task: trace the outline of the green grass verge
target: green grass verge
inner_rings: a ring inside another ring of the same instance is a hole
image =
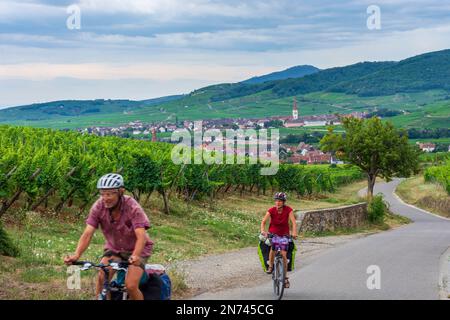
[[[396,194],[405,202],[439,215],[450,218],[450,198],[444,188],[437,183],[425,182],[423,176],[418,176],[412,177],[401,182],[396,189]]]

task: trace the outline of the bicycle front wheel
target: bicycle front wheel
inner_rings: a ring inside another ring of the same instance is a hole
[[[281,300],[282,297],[284,292],[285,274],[284,266],[283,261],[280,257],[275,260],[274,267],[274,274],[273,281],[274,293],[277,300]]]

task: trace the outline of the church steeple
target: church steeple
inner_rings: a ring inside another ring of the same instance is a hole
[[[295,96],[294,99],[292,114],[293,120],[297,120],[298,118],[298,113],[297,100]]]

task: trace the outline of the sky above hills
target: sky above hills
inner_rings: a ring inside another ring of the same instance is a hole
[[[381,1],[329,0],[299,1],[291,0],[82,0],[0,0],[0,107],[65,99],[121,98],[138,100],[167,95],[185,93],[202,86],[224,82],[235,82],[301,64],[310,64],[322,69],[364,61],[398,60],[422,53],[449,48],[450,30],[450,3],[432,0],[385,0]],[[368,7],[375,3],[380,9],[381,29],[371,30],[367,27]],[[74,22],[72,12],[66,10],[75,3],[80,10],[80,29],[67,28],[67,20]]]

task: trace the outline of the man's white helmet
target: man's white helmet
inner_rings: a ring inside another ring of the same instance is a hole
[[[119,174],[114,173],[110,173],[103,176],[98,180],[97,185],[97,189],[117,189],[123,187],[124,187],[124,181],[123,177]]]

